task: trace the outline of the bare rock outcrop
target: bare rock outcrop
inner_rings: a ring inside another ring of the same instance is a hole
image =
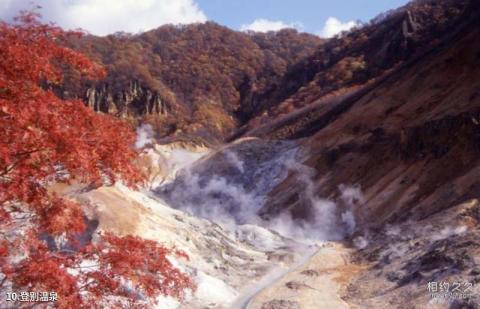
[[[108,83],[98,86],[90,87],[85,91],[84,100],[87,106],[96,111],[117,115],[121,117],[132,116],[157,115],[167,115],[171,108],[170,104],[164,99],[162,99],[159,93],[141,85],[137,79],[129,82],[127,87],[123,89],[115,90]]]

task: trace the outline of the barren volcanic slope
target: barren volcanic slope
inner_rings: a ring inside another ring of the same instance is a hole
[[[306,150],[306,162],[318,171],[323,193],[327,196],[334,193],[336,186],[342,183],[356,183],[366,190],[369,208],[362,210],[363,222],[368,225],[380,224],[400,218],[421,218],[476,195],[478,188],[476,168],[479,148],[479,124],[480,82],[478,70],[480,65],[479,24],[479,4],[472,5],[459,24],[451,28],[450,34],[438,45],[373,82],[343,95],[323,98],[307,107],[245,134],[270,138],[305,137],[302,143]],[[287,180],[283,188],[292,189]]]
[[[351,240],[361,249],[355,255],[355,263],[367,268],[344,290],[344,300],[363,308],[478,308],[478,299],[457,300],[448,298],[442,302],[428,297],[428,282],[478,283],[479,246],[478,239],[480,176],[480,45],[478,41],[480,25],[480,3],[476,1],[463,1],[464,12],[435,44],[364,87],[358,87],[341,95],[321,98],[310,106],[245,134],[267,138],[294,138],[303,137],[304,163],[316,170],[316,192],[321,196],[339,197],[341,185],[347,184],[359,186],[364,196],[354,210],[358,226]],[[297,173],[293,173],[270,194],[270,199],[263,211],[266,218],[285,210],[286,205],[295,216],[309,218],[312,207],[309,200],[303,199],[304,190]],[[437,6],[454,4],[449,1],[436,1]],[[415,12],[405,11],[406,16],[415,16]],[[315,82],[306,88],[315,90]],[[297,100],[301,90],[292,96]],[[424,0],[421,5],[430,3]]]

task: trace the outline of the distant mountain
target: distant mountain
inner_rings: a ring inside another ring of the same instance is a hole
[[[82,80],[72,74],[65,81],[64,85],[59,91],[61,95],[83,98],[87,104],[96,110],[130,118],[143,119],[155,124],[161,135],[181,135],[185,133],[202,137],[208,140],[221,140],[242,123],[247,120],[256,108],[252,93],[268,93],[274,89],[291,65],[310,55],[323,40],[315,36],[287,29],[278,32],[260,33],[247,33],[237,32],[211,22],[182,26],[169,25],[137,35],[130,35],[122,33],[105,37],[88,36],[69,42],[73,47],[83,52],[106,67],[108,74],[106,78],[94,83]]]
[[[436,48],[459,31],[474,11],[475,0],[416,0],[398,9],[383,13],[369,23],[328,40],[289,29],[269,33],[237,32],[211,22],[181,26],[166,25],[151,31],[135,35],[120,33],[104,37],[87,36],[70,42],[73,47],[85,53],[106,67],[108,75],[105,79],[92,83],[70,73],[59,93],[64,96],[81,98],[94,109],[138,121],[152,122],[160,136],[199,137],[211,142],[231,140],[286,117],[296,118],[295,113],[303,115],[301,109],[332,97],[339,97],[366,87],[373,88],[382,78]],[[309,115],[293,126],[276,125],[283,128],[283,132],[273,136],[283,138],[299,137],[316,132],[319,123],[317,115]]]

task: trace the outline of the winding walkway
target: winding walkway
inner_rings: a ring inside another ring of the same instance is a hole
[[[319,250],[308,255],[294,267],[275,276],[267,276],[268,281],[257,284],[257,288],[248,293],[231,308],[259,309],[265,304],[271,302],[289,304],[293,307],[295,303],[301,308],[324,309],[346,309],[350,307],[340,296],[342,290],[348,284],[349,280],[356,272],[360,270],[359,266],[354,265],[349,262],[349,256],[351,251],[340,243],[330,242],[322,245]]]

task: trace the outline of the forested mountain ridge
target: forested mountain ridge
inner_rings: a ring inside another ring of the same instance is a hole
[[[466,0],[454,1],[418,0],[398,9],[382,14],[368,23],[328,40],[290,29],[267,33],[237,32],[212,22],[179,26],[167,25],[151,31],[134,35],[120,33],[104,37],[87,36],[68,43],[105,67],[108,73],[105,79],[95,83],[82,80],[77,76],[69,75],[59,93],[64,96],[82,98],[92,109],[154,124],[159,136],[197,136],[209,141],[219,142],[240,136],[244,133],[327,97],[341,95],[372,82],[421,54],[433,49],[447,36],[455,32],[472,11],[475,1]]]
[[[212,22],[180,26],[167,25],[138,35],[118,34],[105,37],[86,36],[68,43],[105,67],[107,71],[106,78],[93,84],[70,74],[59,93],[65,96],[76,96],[84,99],[87,104],[96,110],[115,114],[123,117],[144,118],[155,124],[161,135],[189,133],[211,140],[221,140],[244,120],[242,116],[254,108],[250,99],[252,92],[266,92],[277,84],[281,77],[292,64],[309,55],[323,40],[315,36],[290,29],[266,33],[248,33],[236,32]]]

